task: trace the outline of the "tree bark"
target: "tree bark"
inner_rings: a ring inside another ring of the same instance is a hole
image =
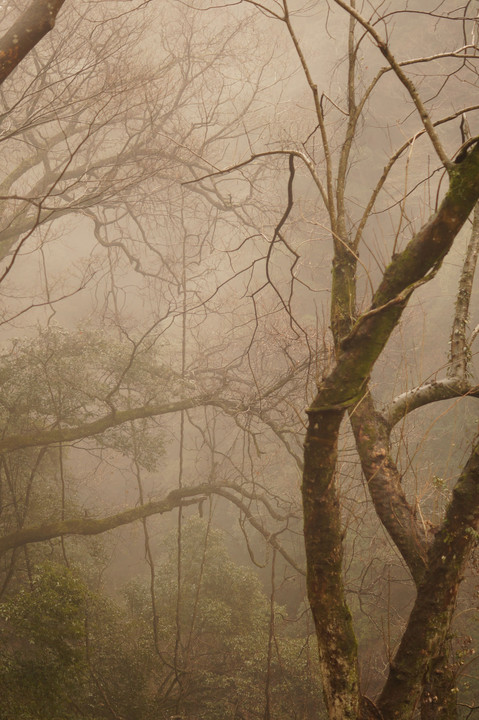
[[[154,501],[102,518],[76,518],[47,522],[38,526],[22,528],[0,538],[0,555],[6,551],[32,543],[41,542],[55,538],[71,535],[81,535],[88,536],[100,534],[116,528],[156,514],[162,514],[169,511],[178,506],[198,503],[201,498],[201,494],[206,486],[198,486],[181,490],[173,490],[162,500]]]
[[[324,698],[330,720],[357,720],[359,713],[359,676],[357,658],[357,647],[350,613],[345,600],[342,573],[342,534],[340,505],[335,483],[335,474],[337,454],[337,439],[344,412],[332,410],[320,413],[310,412],[305,447],[305,465],[302,488],[304,515],[304,530],[307,560],[307,583],[308,595],[317,633]]]
[[[350,412],[350,419],[363,472],[377,514],[405,561],[415,582],[419,583],[423,578],[427,565],[427,553],[430,540],[423,525],[419,523],[412,507],[407,500],[401,482],[401,475],[390,453],[390,432],[385,420],[376,410],[369,389],[364,396]]]
[[[385,717],[400,720],[410,719],[414,710],[418,706],[423,684],[427,679],[431,661],[441,656],[455,606],[457,593],[467,559],[476,540],[479,523],[479,443],[476,444],[454,490],[452,499],[448,507],[444,523],[437,534],[429,552],[428,567],[423,580],[418,588],[417,597],[399,648],[391,665],[389,675],[378,704]]]
[[[421,720],[458,720],[459,715],[457,699],[456,682],[456,672],[450,661],[450,653],[448,647],[450,643],[446,641],[445,646],[441,650],[438,655],[430,664],[424,680],[421,698]]]
[[[479,150],[477,143],[463,162],[449,170],[449,189],[438,210],[413,238],[402,252],[393,257],[373,298],[370,310],[359,317],[345,338],[335,338],[337,353],[336,366],[322,382],[308,412],[309,424],[306,438],[303,489],[304,527],[308,580],[308,592],[317,632],[326,703],[331,720],[357,718],[362,711],[358,681],[357,654],[350,614],[345,599],[341,573],[342,543],[339,502],[335,482],[339,428],[344,412],[363,399],[371,372],[401,316],[414,289],[438,268],[479,197]],[[385,718],[409,719],[419,700],[423,682],[431,660],[439,656],[449,627],[466,552],[462,561],[456,561],[462,535],[455,536],[454,549],[441,547],[450,536],[451,521],[447,520],[436,538],[425,562],[426,537],[415,522],[384,444],[386,430],[373,417],[368,425],[358,421],[358,441],[369,446],[363,453],[365,469],[371,482],[384,519],[394,533],[403,553],[420,583],[416,603],[379,704],[379,709]],[[475,473],[472,459],[458,487],[464,488]],[[389,507],[381,480],[389,484],[394,496],[393,506]],[[443,556],[450,557],[456,571],[445,574]],[[419,546],[416,550],[405,537],[412,529]],[[401,531],[400,522],[407,523]],[[395,519],[395,509],[401,517]]]
[[[57,15],[66,0],[33,0],[28,7],[0,40],[0,86],[10,74],[43,37],[54,27]]]

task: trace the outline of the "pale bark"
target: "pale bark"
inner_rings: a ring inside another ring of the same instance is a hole
[[[452,329],[450,350],[451,362],[448,372],[449,376],[466,379],[470,354],[470,350],[467,338],[467,325],[468,321],[471,295],[479,250],[479,205],[476,205],[473,215],[471,236],[468,243],[464,260],[456,299],[454,320]]]
[[[479,397],[479,386],[470,384],[469,382],[461,378],[455,377],[449,377],[438,380],[430,381],[405,392],[395,398],[386,409],[385,414],[385,420],[391,429],[403,418],[411,412],[432,403],[459,397]]]

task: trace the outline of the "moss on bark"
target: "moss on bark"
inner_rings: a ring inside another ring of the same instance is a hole
[[[339,503],[335,482],[339,427],[345,411],[359,401],[364,394],[371,371],[398,322],[416,285],[440,264],[466,220],[479,196],[479,150],[477,144],[462,163],[450,170],[450,187],[438,210],[413,238],[403,251],[392,259],[374,296],[370,310],[359,317],[352,326],[355,280],[351,275],[352,263],[344,263],[336,244],[331,316],[336,350],[336,366],[321,384],[308,412],[310,421],[306,439],[303,488],[304,526],[308,573],[308,592],[317,632],[325,690],[325,698],[331,720],[341,720],[360,717],[363,713],[358,684],[357,655],[356,643],[342,583],[342,535]],[[432,660],[439,656],[449,627],[464,561],[471,543],[466,527],[476,527],[469,519],[473,493],[470,483],[474,471],[470,462],[450,504],[456,508],[435,540],[427,560],[425,574],[423,554],[412,563],[417,581],[421,579],[416,603],[378,706],[385,719],[409,720],[419,701],[425,676]],[[402,507],[410,521],[409,508],[404,500]],[[461,518],[470,524],[460,530]],[[462,494],[466,495],[465,505],[461,507]],[[403,552],[408,553],[407,543],[403,543]],[[448,548],[440,548],[440,542],[446,543]],[[409,526],[404,528],[404,534],[412,530]]]
[[[310,413],[309,425],[305,445],[305,466],[302,488],[304,515],[304,533],[308,563],[307,576],[308,595],[317,633],[325,702],[331,720],[357,720],[360,700],[356,642],[350,613],[345,600],[342,575],[342,533],[339,501],[334,478],[337,454],[337,437],[344,412],[335,410],[322,413]]]

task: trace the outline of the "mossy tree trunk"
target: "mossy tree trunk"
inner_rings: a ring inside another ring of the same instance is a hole
[[[434,673],[434,660],[442,654],[466,561],[476,540],[479,521],[479,443],[475,443],[469,459],[456,485],[442,525],[435,537],[429,552],[427,569],[423,580],[417,589],[417,597],[404,634],[379,701],[379,705],[385,717],[404,719],[411,717],[413,709],[418,703],[424,679],[429,672]],[[448,711],[446,706],[440,710]],[[443,713],[442,717],[451,717]]]
[[[310,412],[308,433],[305,444],[305,467],[302,487],[307,565],[307,590],[319,642],[319,652],[325,702],[331,720],[352,720],[358,717],[360,693],[356,643],[350,613],[345,600],[342,576],[342,532],[339,501],[334,479],[337,456],[337,439],[344,411],[331,409],[321,412]]]
[[[370,703],[362,702],[358,678],[357,650],[349,612],[345,599],[341,569],[342,549],[341,516],[335,477],[339,431],[344,414],[349,409],[363,468],[378,515],[399,549],[417,584],[417,599],[387,681],[378,703],[378,717],[409,720],[420,703],[423,688],[434,669],[432,663],[441,656],[449,628],[460,580],[478,522],[479,494],[478,458],[476,447],[459,481],[442,527],[432,540],[418,524],[402,490],[399,474],[389,454],[389,428],[375,410],[368,388],[369,376],[415,288],[435,272],[479,198],[479,150],[477,145],[460,165],[449,167],[450,187],[438,210],[387,267],[368,311],[354,320],[354,308],[349,315],[350,331],[341,336],[348,324],[344,314],[344,295],[351,286],[351,274],[334,272],[332,301],[332,327],[335,332],[336,365],[320,385],[316,396],[308,411],[309,421],[305,445],[305,462],[303,486],[304,526],[308,574],[308,591],[317,632],[327,707],[331,719],[372,717]],[[436,708],[436,717],[453,718],[455,711]],[[339,318],[335,303],[339,297]],[[345,267],[337,260],[335,267]]]

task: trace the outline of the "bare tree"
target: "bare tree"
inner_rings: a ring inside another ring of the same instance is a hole
[[[297,377],[303,377],[303,396],[309,396],[302,491],[309,600],[315,621],[325,699],[330,719],[409,718],[420,712],[423,718],[458,718],[457,695],[447,644],[459,585],[478,533],[479,518],[477,438],[458,476],[443,516],[430,518],[407,486],[409,458],[401,469],[402,436],[393,430],[414,412],[439,401],[477,396],[471,346],[478,332],[466,333],[479,233],[474,215],[454,312],[449,358],[445,375],[433,365],[389,401],[376,368],[396,339],[411,300],[436,280],[479,199],[479,143],[466,127],[477,122],[477,18],[470,2],[460,9],[445,1],[432,10],[410,2],[393,9],[335,0],[327,5],[292,8],[287,0],[262,4],[247,0],[213,9],[222,30],[233,16],[253,36],[253,29],[285,38],[293,50],[289,59],[303,79],[299,92],[285,77],[282,90],[295,94],[285,113],[269,115],[265,103],[257,123],[249,95],[232,122],[220,110],[227,99],[215,88],[196,102],[202,113],[199,124],[185,122],[192,98],[198,99],[196,79],[209,68],[206,51],[192,76],[187,72],[192,55],[176,59],[183,81],[167,118],[156,111],[147,87],[136,103],[137,114],[121,104],[125,96],[113,89],[112,112],[95,97],[81,133],[61,130],[57,141],[64,151],[46,187],[43,183],[52,164],[37,128],[22,127],[22,138],[33,132],[40,153],[34,165],[19,152],[17,167],[4,194],[13,209],[6,226],[6,252],[12,251],[8,232],[19,244],[44,222],[67,211],[80,211],[93,223],[96,240],[111,254],[118,249],[145,281],[134,292],[168,284],[171,303],[149,323],[157,332],[158,316],[169,321],[176,352],[188,324],[177,325],[188,307],[190,340],[200,350],[190,368],[184,358],[174,377],[175,397],[141,397],[133,404],[122,383],[153,330],[132,341],[131,357],[110,385],[59,425],[46,413],[27,430],[6,425],[0,447],[4,452],[86,439],[138,420],[203,409],[203,420],[191,415],[206,448],[208,440],[205,429],[219,411],[247,437],[248,452],[261,454],[260,433],[272,433],[299,468]],[[368,493],[379,518],[407,567],[416,590],[416,599],[383,688],[373,703],[361,689],[357,645],[344,585],[340,433],[348,416]],[[214,491],[239,505],[246,518],[267,534],[246,501],[261,501],[273,520],[288,521],[268,500],[260,500],[249,464],[245,484],[181,487],[159,504],[143,504],[136,512],[73,525],[67,519],[40,529],[19,527],[6,538],[4,548],[73,532],[93,533],[179,504]],[[198,243],[188,278],[173,246],[164,254],[150,241],[153,213],[147,219],[124,202],[129,190],[146,177],[143,205],[156,181],[164,180],[179,212],[163,224],[188,247]],[[230,346],[222,355],[211,327],[226,298],[234,305]],[[121,164],[109,165],[108,156],[82,153],[91,138],[103,150],[113,120],[114,148],[121,147]],[[325,259],[331,262],[329,331],[312,332],[313,320],[321,327]],[[267,329],[283,315],[280,368],[268,353]],[[264,65],[247,89],[266,87],[274,109],[282,105]],[[225,69],[222,76],[229,79],[227,109],[231,111],[242,92]],[[168,151],[148,132],[158,116],[159,127],[167,127]],[[149,165],[151,143],[172,165],[163,176],[161,164]],[[145,163],[129,169],[130,132]],[[32,180],[28,195],[12,192],[28,178]],[[290,130],[291,106],[298,106],[296,127]],[[144,253],[155,256],[155,272],[148,269]],[[323,41],[319,60],[316,53],[318,31]],[[67,109],[78,96],[66,92]],[[311,398],[311,381],[316,373],[317,389]],[[94,77],[102,66],[101,58],[94,63]],[[115,201],[109,197],[110,180],[115,188]],[[123,204],[129,219],[120,223]],[[29,81],[21,92],[29,99]],[[277,166],[285,173],[278,183]],[[61,186],[60,200],[51,201]],[[323,250],[326,236],[332,249]],[[215,97],[215,112],[207,105]]]
[[[419,7],[358,9],[356,3],[336,0],[322,14],[335,43],[343,36],[343,58],[336,69],[340,92],[322,86],[315,76],[324,76],[312,47],[305,18],[310,14],[321,22],[321,9],[313,5],[301,9],[284,0],[273,4],[249,3],[269,25],[289,37],[311,101],[305,132],[286,145],[265,149],[257,142],[251,155],[221,173],[246,173],[249,165],[282,156],[289,162],[286,208],[269,239],[264,291],[275,293],[294,323],[292,293],[299,276],[294,248],[295,177],[300,167],[309,175],[323,205],[315,220],[332,238],[330,325],[334,356],[329,370],[324,372],[309,408],[302,485],[309,598],[316,626],[326,703],[330,718],[411,718],[420,706],[423,718],[457,718],[457,693],[446,647],[459,584],[475,541],[479,519],[477,488],[477,443],[473,440],[470,458],[459,472],[451,499],[438,523],[427,522],[407,494],[390,435],[395,425],[413,411],[436,401],[477,395],[477,385],[471,378],[471,345],[476,332],[468,336],[466,330],[477,246],[477,220],[473,220],[471,237],[460,282],[451,337],[449,369],[443,380],[431,369],[432,378],[399,395],[380,413],[374,389],[380,378],[372,374],[414,293],[437,276],[446,256],[478,201],[479,139],[459,133],[459,122],[475,124],[477,104],[458,83],[477,83],[477,18],[470,4],[460,9],[443,2],[434,12]],[[343,575],[343,528],[338,480],[338,442],[343,420],[348,413],[367,486],[378,516],[407,565],[416,586],[416,600],[400,644],[390,665],[389,674],[376,706],[361,693],[356,639],[345,594]],[[273,261],[281,250],[292,255],[290,291],[273,280]],[[418,213],[414,189],[425,183],[431,188],[431,203]],[[431,32],[431,49],[416,48],[414,40]],[[454,98],[451,111],[441,113],[438,102],[448,94]],[[448,40],[446,49],[434,50],[434,34]],[[386,241],[385,213],[389,212],[393,229]],[[407,35],[421,21],[428,30]],[[382,243],[370,242],[374,232],[380,233]],[[327,62],[325,37],[320,59]],[[387,90],[380,89],[386,78],[390,80]],[[434,154],[429,158],[425,140]]]

